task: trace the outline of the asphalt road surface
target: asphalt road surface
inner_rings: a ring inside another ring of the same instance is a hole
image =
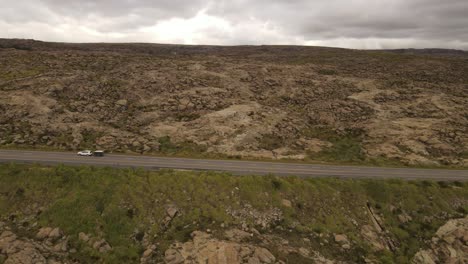
[[[50,165],[56,164],[79,165],[109,166],[112,167],[132,167],[150,169],[154,170],[164,168],[176,169],[199,170],[226,171],[235,174],[253,174],[260,175],[271,174],[283,176],[292,175],[307,177],[325,177],[362,178],[390,178],[464,181],[468,181],[468,170],[417,169],[407,168],[384,168],[378,167],[344,166],[289,163],[224,160],[192,159],[184,158],[173,158],[146,156],[111,154],[107,154],[103,157],[87,157],[77,156],[76,153],[64,152],[29,151],[17,150],[0,150],[0,162],[35,163]]]

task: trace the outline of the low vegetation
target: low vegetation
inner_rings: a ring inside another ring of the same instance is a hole
[[[316,128],[314,129],[309,129],[304,132],[308,137],[317,138],[331,143],[331,146],[324,149],[317,153],[309,153],[309,158],[313,160],[318,160],[332,162],[345,162],[359,164],[371,163],[370,158],[366,158],[363,152],[361,131],[345,131],[341,135],[329,128]]]
[[[408,263],[412,257],[448,219],[466,216],[468,209],[468,184],[463,182],[444,182],[389,180],[347,180],[332,178],[308,178],[264,176],[233,176],[227,173],[179,171],[168,170],[154,171],[89,167],[81,167],[2,164],[0,168],[0,219],[20,233],[33,237],[40,226],[60,227],[69,237],[70,247],[78,251],[70,253],[73,259],[86,263],[94,262],[115,263],[137,263],[144,250],[143,238],[157,245],[156,258],[162,260],[166,249],[175,241],[187,241],[194,230],[209,230],[216,237],[222,237],[226,229],[246,226],[259,230],[259,236],[271,235],[287,240],[290,247],[304,247],[312,251],[317,251],[328,258],[360,262],[365,258],[384,263]],[[368,206],[382,219],[382,224],[388,233],[380,235],[392,240],[397,246],[395,250],[377,250],[362,236],[362,226],[373,225],[368,212]],[[114,250],[101,254],[77,238],[80,232],[104,238]],[[285,254],[280,245],[269,244],[268,248],[273,254],[289,263],[308,263],[306,259],[296,254]],[[333,239],[334,234],[345,234],[350,241],[351,247],[345,251]],[[168,205],[176,207],[179,213],[168,225],[164,224]],[[247,210],[248,214],[239,217],[231,212],[243,212]],[[264,224],[265,219],[274,219]],[[254,239],[250,243],[261,243]]]

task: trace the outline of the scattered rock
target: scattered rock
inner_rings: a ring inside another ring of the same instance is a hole
[[[13,232],[9,231],[4,231],[0,236],[0,252],[5,251],[7,249],[11,242],[15,241],[17,238],[17,237]]]
[[[231,241],[240,242],[245,240],[251,238],[251,234],[242,230],[236,229],[230,229],[225,232],[226,238]]]
[[[361,233],[364,238],[374,249],[378,250],[382,250],[386,249],[389,250],[388,246],[382,238],[372,226],[368,225],[364,225],[361,229]]]
[[[20,238],[10,230],[4,231],[0,234],[0,259],[1,261],[4,255],[4,264],[27,264],[31,263],[38,264],[61,263],[55,260],[58,259],[67,260],[68,256],[67,250],[68,248],[68,241],[66,238],[55,245],[52,245],[49,239],[45,239],[49,236],[53,229],[51,228],[41,228],[39,233],[38,240],[34,240],[24,237]]]
[[[310,251],[308,249],[301,247],[298,251],[300,255],[302,255],[304,257],[309,257],[310,255]]]
[[[263,211],[260,211],[254,208],[249,204],[247,204],[242,207],[244,208],[234,210],[230,209],[226,209],[226,213],[230,215],[235,219],[240,220],[243,230],[248,231],[248,226],[247,221],[248,219],[252,220],[255,225],[263,229],[266,229],[276,224],[277,223],[282,221],[283,217],[283,212],[278,208],[274,208]]]
[[[143,254],[144,259],[145,258],[150,257],[153,252],[153,249],[151,248],[149,248],[145,250]]]
[[[150,263],[151,259],[152,258],[157,247],[155,246],[157,245],[150,245],[150,246],[146,248],[146,249],[143,253],[141,258],[140,259],[140,263]]]
[[[107,244],[105,244],[99,248],[99,252],[101,253],[105,253],[113,249],[112,248],[109,244],[105,243]]]
[[[342,234],[335,234],[334,237],[335,242],[339,243],[340,244],[348,244],[349,242],[349,241],[346,235]]]
[[[230,264],[251,263],[268,264],[277,263],[276,258],[267,249],[246,244],[241,244],[234,242],[223,241],[212,238],[209,234],[195,230],[192,234],[193,240],[185,243],[174,243],[165,253],[165,260],[167,264],[189,263],[191,261],[195,259],[196,263]]]
[[[397,216],[399,221],[401,222],[399,223],[406,223],[411,221],[412,219],[412,217],[405,213],[401,213],[403,214],[400,214]]]
[[[264,248],[257,247],[254,252],[254,253],[253,257],[257,258],[260,262],[261,263],[274,263],[276,259],[271,253],[271,252]]]
[[[42,227],[44,228],[40,228],[36,236],[37,239],[41,240],[45,239],[49,237],[49,235],[53,229],[50,227]]]
[[[105,253],[113,249],[112,248],[112,247],[108,244],[106,240],[102,239],[95,242],[94,242],[92,247],[97,250],[101,253]]]
[[[183,263],[185,259],[180,252],[175,249],[169,249],[165,251],[165,260],[166,264],[178,264]]]
[[[177,207],[174,205],[170,205],[166,210],[167,215],[172,219],[173,218],[177,215],[178,211]]]
[[[452,263],[466,263],[468,259],[468,247],[467,243],[468,233],[468,216],[464,218],[450,220],[438,229],[428,249],[421,250],[415,254],[412,260],[413,263],[418,264]]]
[[[56,252],[66,252],[68,249],[68,241],[67,239],[65,240],[60,242],[55,245],[53,249]]]
[[[28,263],[35,264],[46,264],[46,258],[42,255],[41,255],[39,251],[29,244],[22,244],[23,248],[12,254],[9,254],[8,257],[4,263],[5,264],[20,264],[24,263],[24,264]]]
[[[292,205],[291,201],[290,201],[286,199],[282,199],[282,204],[283,206],[291,208],[292,206]]]
[[[55,228],[51,230],[48,236],[50,239],[54,240],[59,239],[62,235],[62,233],[60,229],[59,228]]]
[[[127,106],[128,102],[127,100],[123,99],[117,101],[116,102],[115,104],[119,106]]]
[[[341,245],[342,248],[347,250],[348,249],[352,248],[351,247],[350,243],[346,235],[342,234],[335,234],[334,237],[335,242]]]
[[[88,242],[90,238],[89,237],[88,235],[82,232],[81,231],[78,235],[79,239],[80,240],[84,242]]]
[[[162,223],[165,228],[168,228],[172,220],[178,215],[179,211],[177,207],[173,204],[171,204],[166,207],[166,216],[163,221],[163,223]]]
[[[413,263],[422,264],[435,264],[437,263],[433,260],[437,258],[435,257],[433,257],[430,251],[422,250],[415,254],[415,256],[412,261]]]

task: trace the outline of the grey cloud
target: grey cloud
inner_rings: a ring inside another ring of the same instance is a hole
[[[112,20],[104,25],[95,24],[96,30],[103,32],[132,30],[144,26],[153,25],[159,21],[173,17],[188,18],[192,17],[199,11],[206,6],[205,0],[160,0],[156,1],[146,0],[135,1],[131,0],[86,0],[74,1],[52,0],[33,0],[29,1],[21,0],[16,1],[0,0],[0,21],[4,21],[8,23],[20,23],[37,22],[51,24],[58,23],[67,19],[73,19],[84,23],[96,17],[106,20]]]
[[[293,1],[257,1],[249,4],[248,1],[241,0],[239,1],[222,1],[213,7],[210,12],[227,16],[236,21],[246,20],[250,16],[254,16],[260,19],[278,24],[284,31],[302,35],[307,39],[326,39],[343,37],[354,38],[372,37],[393,38],[411,38],[415,37],[426,39],[459,39],[467,42],[466,34],[459,35],[468,31],[468,2],[464,0],[451,0],[447,1],[431,0],[408,0],[374,1],[370,0],[352,1],[342,0],[312,1],[305,0]]]
[[[133,13],[139,14],[149,10],[152,12],[156,19],[164,18],[170,16],[186,17],[192,15],[205,6],[206,2],[202,0],[156,0],[158,1],[144,0],[135,1],[133,0],[86,0],[74,1],[52,0],[42,0],[41,2],[52,10],[67,16],[79,16],[91,13],[99,15],[113,17],[118,16],[122,16]]]
[[[20,26],[26,35],[28,31],[27,23],[40,23],[52,30],[56,24],[67,24],[71,19],[75,23],[85,25],[102,34],[117,33],[125,36],[115,41],[130,39],[136,41],[143,41],[149,38],[139,39],[139,35],[134,33],[142,28],[153,26],[172,18],[190,19],[194,17],[202,10],[206,10],[207,15],[224,19],[231,25],[230,31],[223,31],[215,25],[211,28],[197,33],[196,40],[198,44],[297,44],[314,42],[328,44],[338,43],[343,46],[360,48],[367,46],[370,38],[381,47],[398,47],[399,39],[403,49],[407,45],[418,46],[431,44],[435,47],[468,49],[468,2],[464,0],[394,0],[390,1],[366,0],[207,0],[92,0],[73,1],[53,0],[20,0],[14,1],[0,0],[0,24],[10,25],[10,28],[0,28],[0,32],[16,32]],[[265,33],[262,25],[267,25],[272,31]],[[83,39],[89,40],[93,36],[87,36]],[[347,39],[353,39],[348,43],[342,41]],[[179,35],[174,41],[181,40]]]

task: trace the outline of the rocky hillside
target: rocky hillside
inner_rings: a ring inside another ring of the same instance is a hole
[[[455,52],[449,56],[440,56],[427,52],[400,53],[379,51],[366,51],[313,47],[279,46],[241,46],[233,47],[136,44],[67,44],[20,40],[0,39],[0,146],[75,150],[81,148],[101,148],[111,151],[213,157],[239,157],[358,163],[468,166],[468,56],[462,52]]]
[[[143,170],[61,166],[49,167],[3,164],[0,168],[0,264],[21,263],[224,263],[228,264],[319,263],[466,263],[468,241],[468,183],[460,182],[403,181],[399,180],[342,180],[330,178],[303,179],[292,177],[252,176],[236,176],[221,173],[169,171],[148,172]]]
[[[174,264],[187,263],[232,264],[241,263],[256,264],[317,263],[321,264],[346,263],[466,263],[468,240],[468,182],[403,181],[399,180],[344,180],[329,178],[304,179],[292,177],[285,178],[269,176],[233,176],[228,174],[207,172],[167,171],[148,172],[143,170],[61,166],[48,167],[0,164],[0,264],[33,263],[163,263]]]

